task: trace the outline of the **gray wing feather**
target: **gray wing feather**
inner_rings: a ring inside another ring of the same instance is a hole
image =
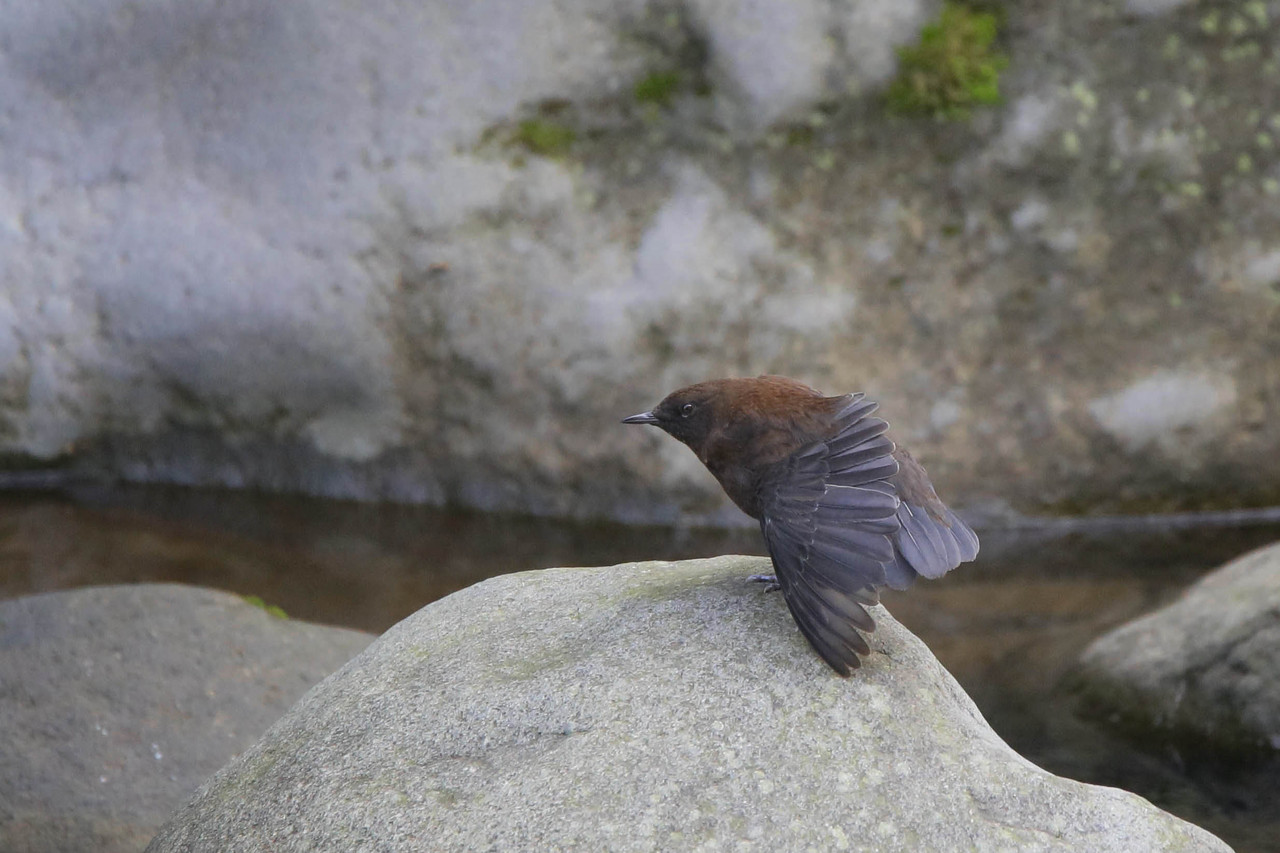
[[[847,675],[870,650],[860,631],[874,630],[874,622],[865,608],[879,601],[876,588],[886,583],[886,564],[892,564],[895,553],[891,538],[898,530],[899,499],[887,479],[899,470],[892,455],[894,444],[884,435],[888,424],[873,415],[877,405],[853,394],[835,416],[836,428],[831,437],[801,449],[768,476],[762,486],[762,529],[785,599],[802,633],[834,670]]]
[[[952,511],[945,507],[936,515],[928,509],[904,500],[897,511],[899,530],[894,539],[895,559],[885,567],[887,584],[894,589],[907,589],[919,575],[931,579],[941,577],[962,563],[975,559],[979,549],[978,538],[971,528]]]

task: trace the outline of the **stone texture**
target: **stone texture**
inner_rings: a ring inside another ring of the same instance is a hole
[[[748,131],[765,128],[781,119],[802,119],[814,104],[868,91],[890,79],[896,70],[895,46],[914,41],[922,25],[941,7],[939,2],[912,0],[862,0],[856,3],[824,2],[779,3],[774,0],[693,0],[687,5],[700,32],[706,34],[713,79],[730,97],[719,105],[720,116]]]
[[[230,594],[173,585],[84,588],[0,602],[0,848],[13,853],[57,853],[70,850],[137,851],[144,847],[166,817],[214,771],[245,748],[309,688],[370,643],[371,635],[276,618]]]
[[[599,0],[265,4],[240,0],[16,0],[0,12],[0,458],[13,465],[64,460],[132,479],[237,485],[653,521],[736,515],[684,450],[614,423],[678,385],[718,375],[784,372],[833,392],[861,389],[874,396],[953,502],[1037,510],[1194,508],[1280,501],[1280,421],[1266,416],[1279,393],[1280,35],[1268,3],[1067,0],[1007,2],[1005,103],[959,125],[888,116],[879,96],[900,46],[938,9],[938,2]],[[572,130],[575,142],[545,156],[520,144],[524,119]],[[667,71],[679,75],[668,105],[637,102],[634,84]],[[1163,403],[1138,418],[1131,411],[1153,392]]]
[[[1138,796],[1055,777],[1026,762],[1005,745],[923,644],[878,608],[873,656],[847,681],[832,674],[800,638],[781,599],[744,580],[767,565],[761,558],[726,557],[682,563],[639,563],[600,569],[557,569],[497,577],[434,603],[403,622],[310,693],[254,746],[221,771],[169,821],[147,850],[170,851],[479,849],[689,850],[760,849],[1107,851],[1229,849],[1211,835],[1156,809]]]
[[[1086,650],[1072,679],[1086,712],[1125,727],[1145,740],[1175,740],[1199,750],[1232,750],[1258,755],[1260,750],[1280,750],[1280,545],[1272,545],[1245,555],[1203,578],[1169,606],[1126,624],[1093,642]]]
[[[1114,394],[1092,401],[1088,409],[1102,427],[1117,440],[1136,451],[1154,442],[1176,443],[1178,432],[1202,427],[1236,402],[1235,384],[1230,376],[1201,373],[1175,373],[1162,371],[1145,378]]]

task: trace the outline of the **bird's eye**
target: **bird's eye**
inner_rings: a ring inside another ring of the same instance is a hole
[[[680,411],[681,417],[688,418],[693,414],[695,407],[693,403],[686,403],[681,407]]]

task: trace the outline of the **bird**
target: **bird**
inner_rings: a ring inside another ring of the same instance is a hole
[[[775,574],[750,577],[780,591],[799,629],[820,657],[838,674],[847,678],[871,649],[862,633],[873,631],[876,623],[866,608],[878,604],[880,588],[907,589],[919,575],[933,580],[978,556],[979,538],[938,496],[923,466],[887,436],[888,422],[874,415],[879,406],[860,392],[828,397],[799,381],[778,375],[709,380],[673,391],[650,410],[624,418],[621,423],[654,425],[692,449],[737,507],[759,522]]]

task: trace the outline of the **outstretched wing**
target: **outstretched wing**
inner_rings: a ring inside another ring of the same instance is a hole
[[[919,575],[935,580],[964,562],[975,560],[979,549],[978,539],[974,531],[939,499],[923,467],[905,450],[897,449],[893,454],[899,465],[899,471],[889,479],[902,502],[896,512],[900,527],[894,537],[894,559],[885,565],[887,585],[895,589],[907,589]]]
[[[888,479],[898,472],[893,443],[884,435],[888,424],[872,415],[878,405],[855,393],[836,413],[831,437],[798,450],[766,475],[761,485],[761,526],[785,599],[802,633],[830,666],[844,676],[859,665],[858,655],[870,654],[869,646],[857,630],[872,631],[875,624],[865,607],[879,602],[876,587],[886,584],[885,566],[896,558],[891,537],[899,530],[899,500]]]

